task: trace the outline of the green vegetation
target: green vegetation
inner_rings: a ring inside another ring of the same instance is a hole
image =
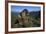
[[[14,28],[18,28],[22,27],[20,28],[27,27],[40,27],[40,11],[36,11],[38,12],[30,12],[28,16],[26,17],[29,17],[29,22],[22,25],[23,24],[19,24],[19,22],[15,22],[18,20],[16,19],[20,19],[18,17],[19,13],[15,12],[17,13],[13,12],[11,12],[11,27]]]

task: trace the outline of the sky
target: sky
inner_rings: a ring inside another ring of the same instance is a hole
[[[38,6],[11,6],[11,11],[16,12],[20,12],[25,9],[27,9],[29,12],[34,11],[39,11],[41,8]]]

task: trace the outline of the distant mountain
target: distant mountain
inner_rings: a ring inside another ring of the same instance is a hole
[[[17,12],[11,12],[12,15],[17,16],[20,14]]]
[[[28,13],[30,14],[28,15],[30,15],[35,18],[38,18],[36,17],[40,18],[40,11],[32,11]],[[19,14],[19,12],[13,12],[12,10],[11,14],[15,16],[18,16]]]
[[[36,16],[40,18],[40,11],[33,11],[29,13],[31,16],[36,17]]]

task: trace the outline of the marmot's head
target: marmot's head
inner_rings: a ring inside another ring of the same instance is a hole
[[[19,14],[22,16],[24,16],[28,14],[28,10],[26,9],[25,9]]]

